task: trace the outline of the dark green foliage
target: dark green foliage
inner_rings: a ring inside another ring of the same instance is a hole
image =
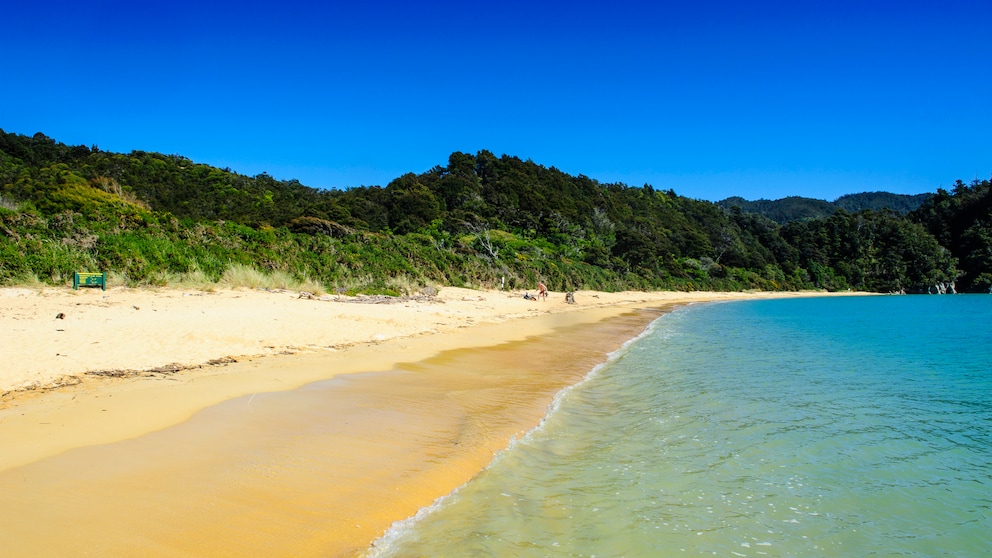
[[[330,236],[342,237],[355,232],[350,228],[335,222],[313,217],[304,216],[293,219],[288,223],[289,231],[310,234],[322,234]]]
[[[795,221],[827,218],[840,209],[853,213],[869,210],[879,211],[887,209],[904,215],[916,209],[929,198],[931,194],[906,195],[883,192],[865,192],[856,194],[847,194],[832,202],[816,199],[793,196],[775,200],[765,200],[749,201],[739,197],[731,197],[716,203],[720,206],[728,209],[739,208],[742,212],[759,214],[775,222],[783,225]]]
[[[961,265],[968,288],[992,288],[992,218],[988,217],[988,182],[937,194],[908,218],[901,213],[920,199],[877,193],[845,196],[833,204],[801,198],[751,203],[736,197],[717,204],[678,196],[674,191],[599,182],[505,155],[452,153],[446,166],[398,177],[387,185],[326,192],[264,174],[250,177],[193,162],[181,156],[136,151],[126,155],[64,145],[39,134],[29,137],[0,133],[0,283],[31,276],[63,285],[73,271],[88,268],[117,272],[136,284],[157,284],[176,274],[198,273],[215,281],[234,264],[302,277],[351,292],[394,292],[400,283],[470,285],[530,290],[541,279],[553,290],[598,289],[856,289],[876,291],[924,291],[933,284],[954,281]],[[894,205],[907,204],[881,211],[870,204]]]
[[[395,233],[402,234],[421,230],[441,215],[440,204],[434,193],[423,184],[414,174],[410,173],[399,178],[390,183],[386,190],[387,207],[389,218],[389,226]]]
[[[854,194],[847,194],[836,199],[833,203],[836,207],[854,213],[866,210],[880,211],[885,210],[893,211],[901,215],[905,215],[917,209],[933,195],[928,193],[912,195],[894,194],[886,192],[865,192]]]
[[[800,247],[800,266],[814,273],[813,280],[832,290],[846,288],[876,292],[923,291],[939,282],[952,281],[956,273],[954,269],[955,259],[923,227],[891,212],[879,212],[867,211],[853,215],[841,210],[826,220],[789,223],[782,232],[789,244]]]
[[[958,289],[964,292],[992,292],[992,183],[988,180],[974,181],[968,186],[958,179],[952,192],[941,189],[918,209],[910,214],[911,219],[922,224],[936,239],[941,245],[947,247],[958,262],[961,272]]]
[[[822,200],[793,196],[776,200],[770,200],[762,199],[754,201],[749,201],[739,197],[731,197],[717,203],[723,208],[739,208],[742,212],[759,214],[779,224],[785,224],[793,221],[825,218],[831,215],[837,210],[837,206]]]

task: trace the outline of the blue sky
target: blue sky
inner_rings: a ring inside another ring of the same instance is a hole
[[[752,200],[797,195],[827,199],[863,191],[920,193],[992,176],[992,1],[916,2],[629,2],[625,0],[556,2],[186,2],[151,3],[94,0],[87,2],[20,2],[4,8],[3,68],[0,72],[0,129],[28,135],[40,132],[68,144],[96,145],[107,151],[155,150],[252,175],[264,172],[322,189],[385,184],[398,176],[446,164],[450,153],[489,150],[606,182],[651,185],[697,199],[719,200],[735,194]]]

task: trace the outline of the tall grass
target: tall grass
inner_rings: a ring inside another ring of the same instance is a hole
[[[239,263],[232,263],[224,272],[216,286],[228,288],[272,289],[305,291],[321,296],[325,291],[323,285],[310,278],[298,278],[287,272],[281,271],[265,272],[254,267]]]

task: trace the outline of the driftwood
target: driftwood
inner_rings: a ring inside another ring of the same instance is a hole
[[[176,363],[173,363],[150,369],[143,370],[131,369],[119,369],[93,370],[85,372],[86,375],[119,378],[126,378],[156,374],[172,374],[179,371],[201,367],[196,365],[189,366]]]
[[[414,295],[395,296],[381,295],[366,295],[362,294],[352,297],[346,296],[347,289],[343,288],[335,288],[335,295],[332,297],[327,295],[319,297],[313,293],[304,291],[299,292],[298,298],[303,299],[351,303],[372,304],[391,304],[411,302],[444,303],[444,301],[436,298],[438,291],[432,287],[425,287],[420,294]]]
[[[358,295],[354,297],[335,298],[334,300],[338,302],[370,304],[391,304],[411,302],[442,303],[445,301],[437,299],[433,296],[424,294],[424,295],[402,296],[398,297],[383,295]]]
[[[0,390],[0,408],[4,408],[2,404],[3,400],[8,397],[20,392],[31,391],[49,391],[58,389],[64,387],[79,385],[82,381],[79,377],[70,375],[62,375],[45,384],[35,382],[9,390]]]
[[[120,378],[127,378],[139,376],[146,376],[154,374],[160,374],[167,375],[186,370],[198,369],[204,366],[219,366],[238,362],[234,357],[224,357],[210,360],[204,364],[188,365],[173,363],[145,370],[129,369],[92,370],[84,373],[87,375]]]

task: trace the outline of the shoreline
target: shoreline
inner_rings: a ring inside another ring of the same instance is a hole
[[[504,293],[444,289],[442,302],[386,307],[300,300],[289,293],[232,291],[218,294],[214,300],[248,306],[256,302],[254,338],[265,333],[267,315],[286,320],[302,309],[318,323],[302,324],[303,328],[325,327],[338,343],[321,347],[328,337],[313,336],[297,340],[307,342],[308,350],[280,350],[228,364],[168,373],[148,373],[126,378],[86,376],[77,384],[51,390],[33,389],[8,392],[0,409],[0,472],[20,467],[22,472],[54,463],[76,450],[136,440],[183,425],[200,412],[240,398],[249,404],[315,382],[366,376],[360,372],[383,372],[418,366],[431,358],[482,347],[496,348],[540,339],[571,327],[593,329],[639,308],[666,308],[694,302],[821,295],[812,293],[576,293],[577,304],[527,301]],[[367,546],[350,548],[351,553],[364,551],[392,522],[403,519],[474,476],[520,427],[526,431],[540,423],[551,397],[576,379],[573,374],[527,411],[509,405],[510,429],[466,454],[452,453],[449,458],[459,463],[461,481],[452,486],[411,450],[403,467],[422,470],[434,492],[393,513],[384,525],[382,517],[366,526],[359,537]],[[84,299],[57,294],[36,295],[64,306],[66,302],[93,302],[93,309],[110,308],[115,317],[137,313],[127,306],[159,306],[156,311],[169,312],[162,300],[190,298],[158,291],[112,293],[108,295],[86,294]],[[210,308],[217,319],[206,326],[218,338],[245,324],[224,319],[223,312]],[[425,414],[410,420],[420,433],[438,428]],[[182,304],[171,316],[177,323],[203,308]],[[388,383],[375,384],[363,398],[376,397],[392,389]],[[368,463],[390,467],[397,456],[372,456]],[[0,298],[4,321],[15,315],[5,304],[11,297]],[[365,437],[381,431],[373,421],[363,425]],[[319,316],[312,309],[337,310],[328,316]],[[475,403],[491,404],[484,390]],[[233,345],[220,343],[210,350],[231,349]],[[372,480],[368,487],[381,489],[381,481]],[[300,330],[290,327],[289,335],[300,335]],[[274,308],[274,314],[265,314],[266,307]],[[66,476],[65,468],[55,477]]]
[[[199,410],[240,396],[290,389],[343,374],[388,370],[403,362],[417,362],[448,349],[489,346],[541,335],[563,325],[597,322],[633,308],[729,300],[836,295],[814,292],[789,293],[639,292],[575,292],[576,304],[565,304],[564,293],[551,293],[547,301],[524,300],[522,294],[446,287],[430,302],[411,301],[398,304],[370,304],[304,299],[294,292],[238,289],[211,292],[155,289],[64,290],[0,289],[0,328],[6,332],[0,383],[0,471],[47,457],[75,447],[112,442],[137,436],[183,422]],[[89,373],[107,370],[131,371],[122,376]]]
[[[548,314],[564,314],[596,308],[800,296],[843,296],[849,293],[801,292],[650,292],[630,291],[615,293],[576,291],[576,304],[565,304],[564,293],[551,292],[548,301],[523,300],[523,292],[485,291],[445,287],[434,297],[415,297],[392,304],[361,303],[364,299],[326,295],[314,300],[294,291],[251,289],[221,289],[210,291],[165,288],[137,289],[118,287],[106,291],[94,290],[0,288],[0,327],[5,331],[4,368],[0,370],[0,405],[31,391],[46,391],[74,385],[93,377],[130,378],[154,375],[180,375],[208,368],[273,356],[347,350],[360,345],[378,344],[425,335],[443,334],[461,329]]]
[[[584,309],[580,312],[540,315],[494,323],[485,323],[440,334],[421,334],[387,341],[358,343],[343,349],[247,358],[223,366],[195,367],[171,375],[151,374],[121,378],[100,376],[84,377],[80,382],[53,389],[10,392],[4,405],[0,407],[0,448],[0,471],[37,461],[77,447],[117,442],[180,424],[201,410],[240,397],[293,390],[311,383],[356,374],[390,371],[406,363],[420,362],[445,351],[496,346],[542,336],[560,327],[596,323],[631,311],[627,306]]]

